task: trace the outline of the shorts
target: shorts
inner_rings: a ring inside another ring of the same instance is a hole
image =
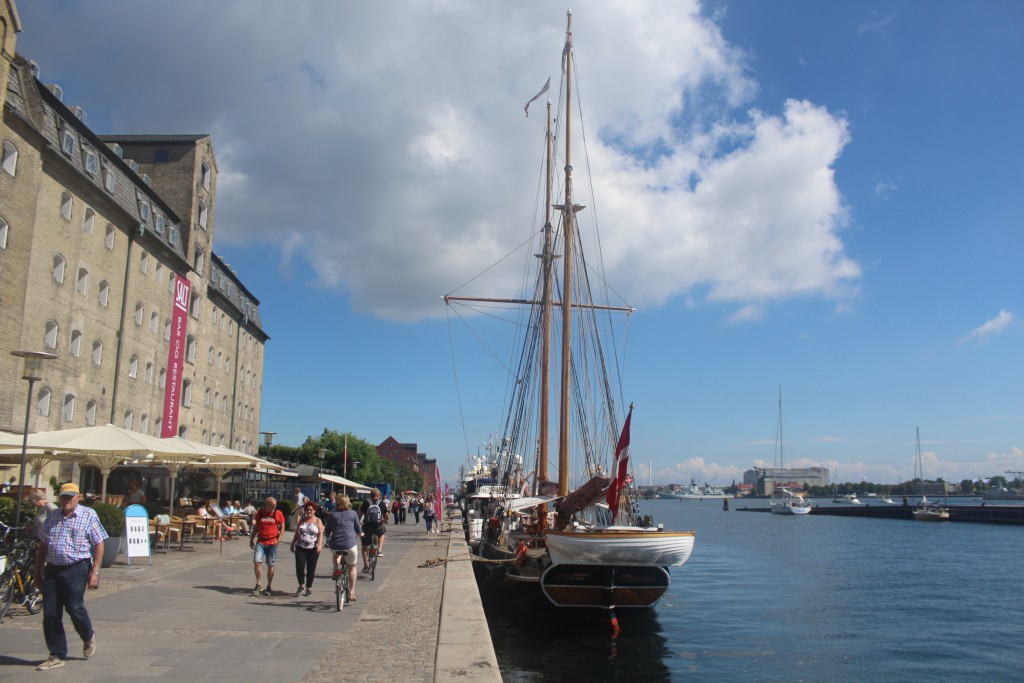
[[[265,545],[258,542],[255,547],[254,556],[254,564],[261,564],[265,559],[268,567],[275,566],[276,562],[277,548],[276,544]]]
[[[345,549],[332,549],[332,552],[336,555],[340,555],[345,563],[349,565],[355,565],[358,557],[357,546]]]
[[[372,542],[372,536],[376,535],[379,536],[384,536],[386,532],[386,527],[384,524],[380,524],[375,527],[364,526],[363,530],[364,534],[362,538],[362,545],[366,547],[370,546]]]

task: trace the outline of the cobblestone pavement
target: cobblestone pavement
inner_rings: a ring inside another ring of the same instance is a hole
[[[66,617],[70,654],[65,667],[41,673],[34,669],[47,656],[40,617],[16,610],[0,626],[0,681],[74,680],[79,683],[128,681],[149,678],[242,680],[303,681],[500,681],[500,676],[478,598],[464,600],[475,588],[458,522],[453,533],[425,534],[423,525],[390,525],[375,582],[362,577],[356,588],[357,601],[338,613],[334,607],[329,555],[321,557],[311,597],[291,598],[296,582],[289,532],[282,541],[272,597],[253,597],[252,554],[244,540],[198,545],[196,549],[155,554],[151,566],[144,558],[127,567],[123,558],[102,572],[100,590],[87,593],[87,605],[97,633],[97,654],[88,661],[81,656],[81,642]],[[447,590],[451,604],[443,604]]]

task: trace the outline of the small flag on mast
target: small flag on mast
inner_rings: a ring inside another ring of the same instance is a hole
[[[633,405],[631,404],[627,417],[624,423],[617,447],[613,471],[614,476],[607,490],[606,501],[612,514],[613,521],[617,516],[619,505],[620,493],[626,483],[629,466],[630,427]]]
[[[544,85],[539,92],[528,101],[524,107],[525,114],[528,118],[528,109],[531,103],[537,100],[542,95],[549,90],[550,84],[550,76]]]

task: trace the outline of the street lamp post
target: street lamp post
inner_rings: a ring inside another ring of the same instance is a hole
[[[321,448],[319,450],[320,464],[320,468],[318,474],[318,495],[321,500],[323,497],[323,473],[326,450],[327,449]]]
[[[22,379],[28,380],[29,386],[26,407],[24,430],[19,475],[19,489],[16,499],[15,524],[15,539],[20,533],[20,521],[21,505],[24,494],[24,487],[27,447],[31,410],[33,383],[41,379],[41,369],[43,360],[54,359],[58,356],[47,352],[27,351],[12,351],[11,354],[23,358],[23,364]]]
[[[266,452],[264,457],[269,460],[270,456],[270,451],[273,439],[273,436],[278,432],[268,431],[259,432],[264,438],[264,444],[266,447]],[[264,495],[266,495],[269,488],[268,481],[269,473],[264,473]]]

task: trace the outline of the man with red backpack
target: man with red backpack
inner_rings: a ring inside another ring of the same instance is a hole
[[[276,560],[276,551],[285,527],[285,521],[283,513],[276,508],[276,500],[272,497],[267,497],[263,507],[256,513],[250,538],[250,547],[254,549],[254,569],[257,582],[253,595],[261,595],[270,596]],[[267,565],[268,582],[265,591],[261,583],[261,566],[265,558]]]

